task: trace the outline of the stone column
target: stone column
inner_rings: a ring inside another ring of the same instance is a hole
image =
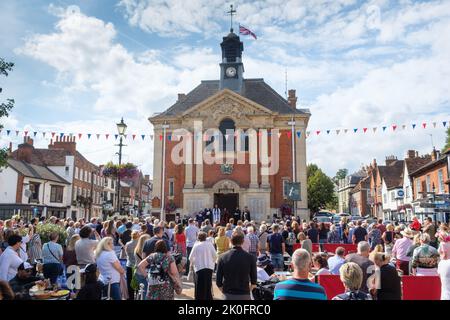
[[[204,188],[203,177],[203,144],[204,146],[203,137],[203,133],[201,130],[199,138],[195,137],[193,138],[194,140],[194,160],[196,171],[196,175],[195,188],[198,189],[202,189]],[[194,135],[199,133],[195,131]]]
[[[162,142],[159,135],[162,135],[162,129],[154,127],[154,147],[153,154],[154,152],[153,159],[154,157],[153,164],[153,183],[152,198],[156,197],[162,200],[161,197],[162,179],[161,181],[162,171]],[[157,208],[152,208],[155,209]]]
[[[186,153],[184,158],[185,164],[185,183],[184,188],[193,188],[193,182],[192,178],[193,168],[193,152],[192,148],[193,144],[192,140],[192,136],[188,136],[186,131],[186,136],[182,139],[186,139],[184,143],[185,143],[185,153]]]
[[[252,129],[248,129],[247,132],[249,136],[249,152],[250,174],[250,188],[258,188],[258,139],[256,130]]]
[[[270,187],[269,180],[269,155],[268,138],[267,131],[260,136],[259,141],[260,160],[261,162],[261,187],[264,188],[268,188]]]

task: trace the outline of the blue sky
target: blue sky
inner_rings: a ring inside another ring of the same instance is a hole
[[[435,146],[441,147],[445,137],[442,121],[450,121],[450,1],[324,0],[311,1],[293,0],[285,1],[268,0],[264,1],[234,1],[238,14],[234,19],[258,34],[258,40],[243,36],[245,73],[246,78],[262,77],[283,96],[285,89],[285,68],[288,73],[288,88],[296,88],[300,106],[310,108],[312,115],[309,127],[311,131],[322,130],[321,135],[312,134],[308,140],[308,162],[315,162],[331,176],[342,166],[354,170],[376,158],[380,164],[386,155],[392,154],[402,158],[408,149],[416,149],[421,153],[430,152],[432,133]],[[9,77],[0,79],[4,91],[0,98],[13,97],[17,103],[9,119],[3,120],[5,127],[14,130],[96,133],[115,133],[115,122],[123,116],[128,124],[130,133],[149,134],[153,131],[146,119],[155,112],[162,111],[175,102],[178,92],[189,92],[203,79],[217,79],[219,75],[220,41],[229,29],[229,18],[225,14],[231,2],[212,0],[183,1],[179,0],[131,0],[111,1],[101,0],[57,1],[19,0],[0,2],[0,18],[3,26],[0,30],[0,56],[17,64]],[[97,164],[110,160],[117,161],[112,140],[83,139],[77,143],[79,150]],[[152,143],[148,141],[129,141],[124,159],[137,163],[146,173],[151,173]],[[323,134],[326,129],[363,128],[370,128],[366,134]],[[6,137],[3,132],[0,136],[0,146],[20,143],[20,137]],[[369,132],[374,126],[399,126],[395,132]],[[40,147],[47,145],[50,140],[38,138],[36,144]],[[422,122],[430,123],[425,130],[419,126]],[[419,124],[415,130],[410,129],[413,122]]]

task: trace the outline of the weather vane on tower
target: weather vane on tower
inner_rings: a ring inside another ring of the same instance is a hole
[[[230,31],[232,34],[233,30],[233,15],[237,14],[236,13],[236,10],[234,10],[233,5],[230,5],[230,11],[227,12],[227,14],[230,14]]]

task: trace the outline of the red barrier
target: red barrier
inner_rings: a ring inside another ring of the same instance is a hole
[[[295,253],[296,250],[301,248],[301,244],[299,243],[295,243],[293,246],[293,250]]]
[[[320,244],[314,244],[313,242],[312,247],[312,252],[320,252]]]
[[[335,253],[336,249],[339,247],[343,247],[345,250],[345,255],[348,255],[346,254],[357,252],[357,245],[353,244],[344,244],[330,243],[321,244],[323,245],[323,250],[329,253]]]
[[[441,292],[441,282],[439,276],[402,276],[403,292],[403,300],[440,300]]]
[[[318,276],[318,283],[323,287],[324,287],[328,300],[330,300],[337,295],[345,292],[345,289],[340,279],[340,275],[322,275]]]

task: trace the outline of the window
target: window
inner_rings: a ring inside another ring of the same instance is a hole
[[[387,194],[383,194],[383,203],[387,203]]]
[[[79,179],[79,172],[78,167],[75,167],[75,178],[78,179]]]
[[[391,201],[392,203],[395,199],[395,191],[391,191]]]
[[[69,174],[69,166],[66,166],[65,169],[65,175],[68,176]]]
[[[51,188],[50,198],[50,202],[58,203],[62,203],[63,201],[63,196],[64,188],[65,187],[52,185]]]
[[[438,192],[439,194],[443,194],[444,192],[444,184],[443,169],[440,169],[438,172],[438,189],[439,187]]]
[[[406,186],[405,191],[406,198],[410,198],[411,194],[410,186]]]
[[[426,190],[427,192],[431,192],[431,186],[430,179],[430,175],[427,175],[426,178]]]
[[[171,180],[169,182],[169,196],[173,197],[174,195],[174,182],[175,181]]]
[[[222,135],[222,143],[220,146],[220,150],[225,151],[235,151],[234,140],[235,124],[233,120],[228,118],[227,118],[225,119],[224,119],[220,122],[219,129]]]
[[[29,201],[32,202],[39,203],[39,194],[40,184],[38,183],[34,183],[30,182],[29,189],[31,193],[30,198],[29,196]]]
[[[416,198],[422,198],[420,197],[421,189],[421,183],[419,178],[417,178],[416,181]]]

